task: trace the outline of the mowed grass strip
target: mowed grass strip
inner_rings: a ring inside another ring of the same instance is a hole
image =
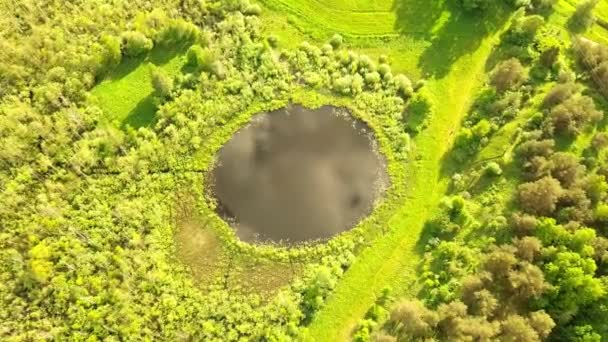
[[[417,246],[424,224],[434,211],[445,192],[449,183],[449,165],[444,165],[443,156],[451,146],[460,124],[467,112],[474,96],[484,79],[486,60],[496,43],[507,21],[503,13],[499,28],[486,35],[484,30],[475,27],[476,34],[467,33],[462,36],[480,39],[478,44],[471,44],[475,49],[460,55],[450,67],[446,75],[437,79],[430,80],[426,86],[435,106],[435,111],[426,130],[421,133],[415,140],[416,149],[415,154],[416,160],[412,160],[409,170],[411,182],[407,194],[407,201],[388,223],[389,232],[360,254],[341,280],[324,307],[317,315],[308,329],[305,340],[314,341],[344,341],[349,339],[350,333],[384,288],[388,286],[393,288],[397,293],[414,295],[415,290],[412,286],[420,256]],[[445,34],[460,35],[458,31],[445,31]]]
[[[437,14],[446,6],[445,0],[430,1],[422,0],[399,0],[382,2],[370,0],[347,1],[343,0],[260,0],[267,8],[288,16],[291,23],[311,37],[317,39],[326,39],[336,32],[349,37],[397,37],[404,33],[412,33],[427,34],[432,31],[438,18]]]

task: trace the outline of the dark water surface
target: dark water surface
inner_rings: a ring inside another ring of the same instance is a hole
[[[374,202],[386,188],[388,181],[384,160],[376,151],[373,135],[366,125],[350,116],[346,110],[328,106],[313,110],[295,105],[276,111],[257,115],[248,126],[238,131],[219,152],[218,163],[212,173],[212,190],[221,206],[224,217],[231,221],[239,237],[245,241],[278,241],[299,242],[307,240],[327,238],[352,227],[363,217],[371,212]]]

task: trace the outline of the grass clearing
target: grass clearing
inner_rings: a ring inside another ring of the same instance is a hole
[[[153,49],[147,57],[125,59],[111,74],[91,91],[104,112],[107,122],[120,127],[129,125],[135,128],[151,125],[155,119],[156,105],[154,101],[153,90],[151,82],[151,71],[153,67],[159,67],[171,75],[175,74],[185,65],[185,58],[183,54],[185,48],[176,49],[172,48],[166,48],[161,46]]]

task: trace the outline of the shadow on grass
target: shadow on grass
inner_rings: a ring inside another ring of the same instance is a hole
[[[433,219],[431,219],[426,221],[417,241],[415,246],[415,250],[419,255],[423,255],[427,251],[427,247],[430,240],[434,238],[438,238],[440,234],[440,229],[437,224]]]
[[[149,62],[157,66],[161,66],[167,63],[172,59],[180,55],[185,53],[192,43],[185,42],[174,46],[160,45],[156,46],[147,54],[135,57],[124,57],[119,65],[104,78],[113,81],[119,80],[127,76],[145,62]]]
[[[141,100],[136,106],[121,123],[122,128],[129,126],[136,129],[142,127],[148,127],[152,125],[156,120],[156,112],[157,108],[154,93],[150,93],[150,94]]]
[[[426,77],[433,77],[440,79],[446,76],[451,69],[453,64],[463,56],[470,54],[476,51],[485,37],[501,28],[510,15],[506,5],[500,5],[494,6],[482,13],[481,12],[467,13],[461,10],[456,2],[450,2],[447,6],[450,15],[446,23],[436,32],[431,40],[431,44],[423,53],[419,61],[419,66]]]
[[[431,1],[425,0],[394,0],[392,8],[397,17],[394,27],[396,31],[402,34],[408,34],[416,33],[424,35],[428,35],[440,17],[446,6],[445,0],[435,0]]]

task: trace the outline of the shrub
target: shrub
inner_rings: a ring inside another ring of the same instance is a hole
[[[204,49],[199,45],[194,45],[187,51],[187,64],[195,68],[200,71],[207,72],[211,74],[215,75],[219,78],[223,80],[225,72],[222,64],[217,60],[212,51],[208,49]]]
[[[391,72],[391,68],[388,64],[382,63],[378,66],[377,70],[380,74],[380,75],[384,76],[389,73]]]
[[[393,78],[394,83],[400,95],[404,97],[405,98],[410,98],[413,93],[413,89],[412,84],[409,78],[403,74],[399,74]]]
[[[404,112],[403,119],[405,123],[407,130],[411,133],[417,134],[424,128],[428,118],[432,110],[432,105],[429,99],[422,93],[417,93],[409,102]]]
[[[167,26],[158,33],[156,40],[159,42],[167,45],[180,43],[185,42],[193,42],[197,41],[200,35],[200,32],[197,26],[193,24],[180,19],[171,21]]]
[[[563,43],[559,36],[555,35],[550,31],[537,38],[536,43],[536,47],[540,54],[539,59],[540,64],[546,68],[551,68],[558,62]]]
[[[602,203],[595,208],[594,215],[595,220],[604,223],[608,223],[608,204]]]
[[[526,79],[525,70],[520,61],[516,58],[512,58],[499,64],[496,68],[492,74],[490,83],[496,88],[498,92],[504,92],[515,87],[519,85]]]
[[[100,40],[101,48],[98,74],[101,74],[107,72],[115,67],[120,64],[122,57],[121,45],[121,41],[118,37],[109,35],[103,35]]]
[[[365,55],[361,55],[359,58],[359,69],[365,71],[375,71],[375,65],[373,61],[369,56]]]
[[[535,9],[541,11],[543,11],[551,8],[559,1],[557,0],[532,0],[531,2],[531,6]]]
[[[591,146],[597,151],[601,150],[608,146],[608,133],[604,132],[599,132],[593,137],[592,141]]]
[[[426,80],[422,79],[419,79],[415,84],[413,89],[417,92],[418,91],[426,85]]]
[[[376,86],[381,80],[381,77],[379,73],[377,72],[371,72],[365,74],[365,80],[366,84],[372,87]]]
[[[262,10],[259,4],[250,4],[249,5],[245,7],[242,11],[243,14],[247,15],[251,15],[258,16],[261,14]]]
[[[533,41],[535,37],[537,32],[544,23],[544,18],[540,16],[536,15],[531,15],[529,16],[517,16],[513,21],[506,37],[505,36],[506,41],[512,44],[519,46],[524,47],[528,45]]]
[[[551,172],[551,174],[555,179],[559,180],[563,187],[567,187],[571,186],[580,179],[585,170],[584,166],[580,165],[577,156],[568,152],[558,152],[551,156],[551,161],[553,165]]]
[[[517,152],[520,158],[522,158],[524,161],[529,160],[533,157],[538,156],[548,157],[553,153],[555,145],[555,141],[552,139],[547,139],[543,140],[530,140],[523,143],[517,148]]]
[[[279,40],[277,36],[275,35],[270,35],[267,37],[267,41],[269,45],[273,48],[279,47],[278,46]]]
[[[437,313],[428,309],[419,301],[406,301],[399,302],[392,311],[390,317],[390,321],[396,329],[402,336],[414,339],[421,338],[429,338],[434,335],[433,330],[439,319]]]
[[[560,83],[572,83],[576,81],[576,75],[573,71],[569,70],[565,69],[567,70],[561,69],[563,70],[560,70],[557,77],[557,81]]]
[[[600,0],[585,0],[578,4],[576,9],[571,19],[570,24],[571,28],[577,31],[582,31],[587,29],[593,25],[595,21],[595,19],[593,15],[593,11]]]
[[[335,91],[343,95],[351,95],[352,76],[347,75],[336,79],[333,82],[333,87]]]
[[[574,96],[553,108],[549,118],[552,126],[558,134],[567,135],[576,135],[584,125],[591,123],[595,123],[602,119],[603,115],[602,112],[597,110],[593,99],[587,96]]]
[[[174,86],[174,82],[162,69],[158,68],[154,68],[152,71],[152,84],[156,94],[161,98],[165,98],[170,96],[173,90]]]
[[[532,214],[546,216],[550,215],[555,211],[557,202],[563,192],[559,182],[555,179],[549,176],[547,176],[537,181],[521,184],[518,189],[518,193],[520,205],[525,212]]]
[[[153,47],[153,42],[142,33],[135,31],[129,31],[123,33],[121,37],[122,39],[122,50],[125,55],[131,57],[136,57],[149,52]]]
[[[334,49],[338,49],[342,46],[343,42],[343,37],[339,34],[334,34],[330,40],[329,39],[329,43]]]
[[[574,83],[565,83],[561,84],[558,84],[555,86],[548,92],[543,101],[543,107],[551,108],[557,105],[562,103],[573,96],[578,92],[578,86]]]
[[[490,162],[485,166],[484,171],[484,173],[490,176],[498,176],[502,175],[503,172],[501,167],[498,163],[494,162]]]

